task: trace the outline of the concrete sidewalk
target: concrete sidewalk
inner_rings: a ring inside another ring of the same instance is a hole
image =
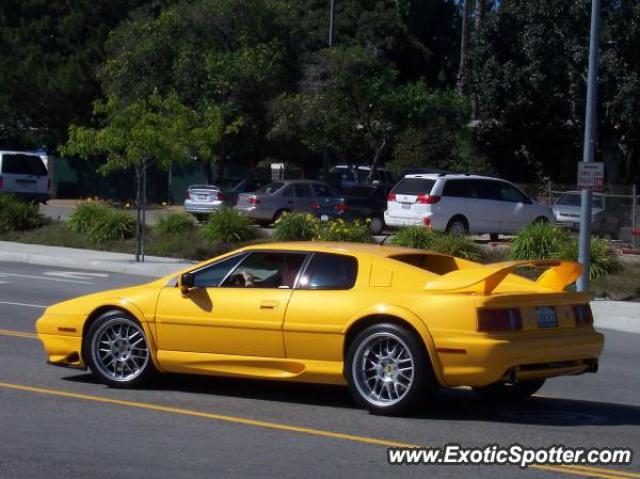
[[[608,329],[631,333],[640,334],[640,303],[636,302],[598,300],[591,302],[595,325],[597,329]]]
[[[153,277],[160,277],[177,271],[196,263],[192,261],[172,258],[149,256],[145,256],[145,263],[136,263],[134,255],[128,254],[91,250],[27,244],[0,241],[0,261],[6,261],[85,270],[95,270]]]

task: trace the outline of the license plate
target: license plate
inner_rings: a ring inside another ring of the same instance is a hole
[[[321,215],[320,219],[322,220],[320,221],[328,221],[329,219],[328,215]]]
[[[402,205],[402,209],[410,209],[411,207],[411,203],[401,203]]]
[[[541,307],[536,308],[537,314],[538,328],[550,328],[557,327],[558,323],[555,309],[550,307]]]
[[[206,201],[208,199],[208,195],[197,195],[197,199],[199,200]]]

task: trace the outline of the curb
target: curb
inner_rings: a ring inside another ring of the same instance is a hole
[[[132,259],[132,255],[91,250],[79,250],[71,248],[57,247],[48,247],[37,245],[23,245],[19,243],[0,242],[0,261],[23,263],[37,265],[68,268],[84,270],[93,270],[151,277],[161,277],[178,271],[197,263],[189,260],[161,257],[145,256],[145,263],[139,263]],[[7,249],[18,248],[18,245],[27,246],[33,248],[37,247],[41,252],[25,251],[7,251]]]

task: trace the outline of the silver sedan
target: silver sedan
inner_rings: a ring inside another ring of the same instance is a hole
[[[193,185],[188,188],[184,205],[185,211],[194,215],[198,220],[202,220],[211,214],[228,205],[227,197],[219,187],[214,185]]]

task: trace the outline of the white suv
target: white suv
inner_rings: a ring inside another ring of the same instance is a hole
[[[469,233],[478,234],[512,234],[523,227],[536,221],[555,222],[555,218],[550,208],[536,202],[510,182],[496,178],[473,175],[447,174],[410,174],[399,181],[388,195],[387,208],[384,215],[385,223],[391,227],[422,225],[440,231],[445,231],[457,234]]]

